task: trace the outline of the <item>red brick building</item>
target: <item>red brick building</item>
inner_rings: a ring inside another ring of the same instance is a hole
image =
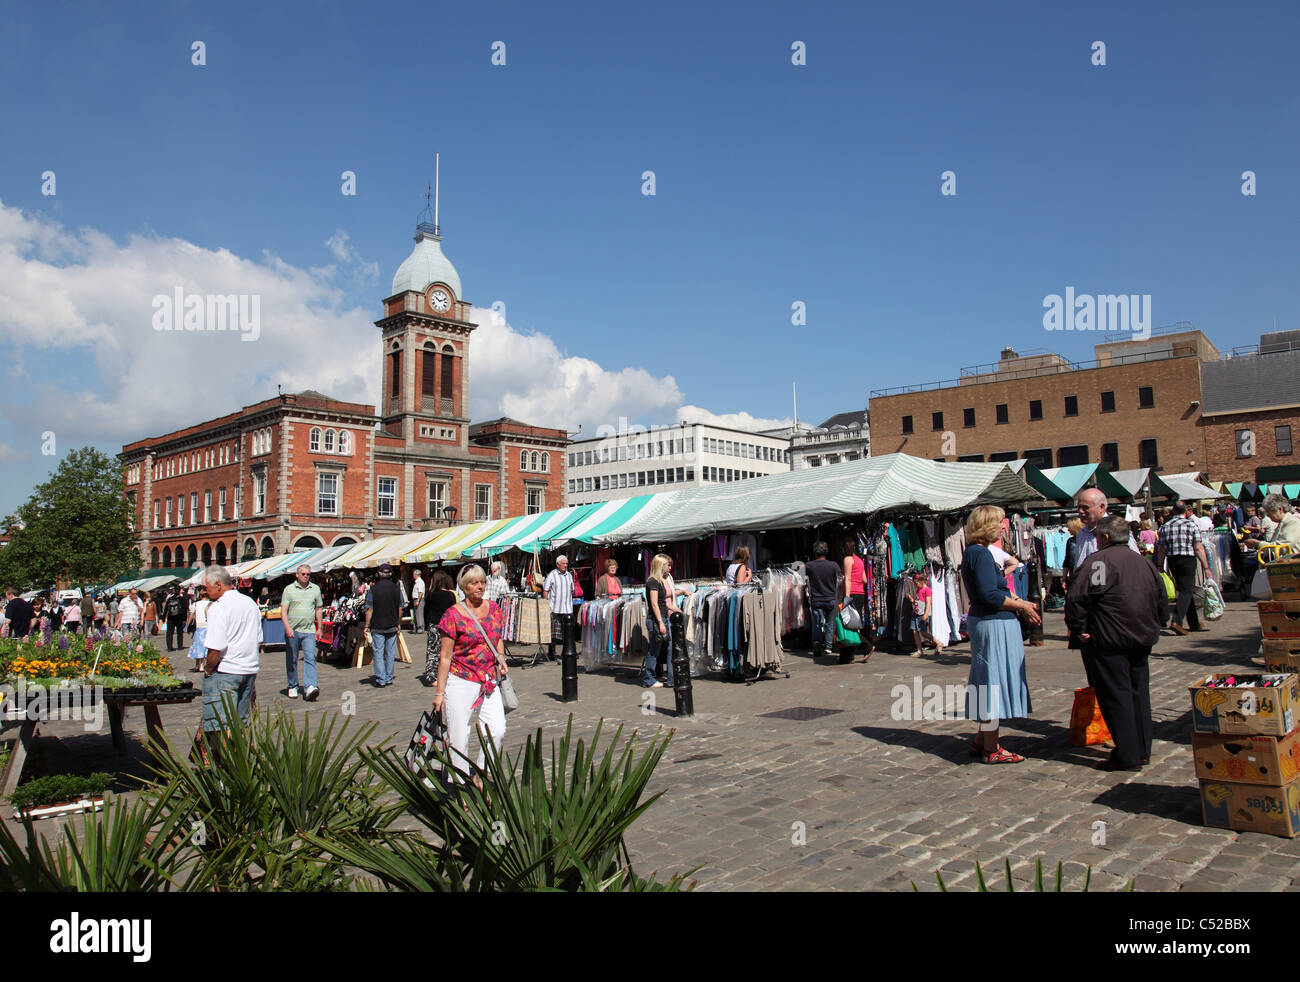
[[[1156,332],[1148,339],[1111,341],[1095,345],[1095,361],[1079,365],[1052,353],[1022,355],[1005,348],[997,364],[965,370],[953,381],[872,392],[870,402],[872,453],[903,452],[926,458],[954,461],[1008,461],[1022,458],[1041,468],[1097,462],[1111,470],[1147,467],[1169,473],[1208,470],[1205,431],[1201,424],[1201,373],[1220,360],[1220,352],[1199,330],[1176,329]]]
[[[1231,482],[1300,483],[1300,465],[1293,442],[1300,437],[1300,331],[1262,335],[1258,346],[1234,349],[1233,356],[1204,369],[1201,421],[1207,452],[1207,467],[1212,479]]]
[[[338,401],[314,391],[280,395],[214,420],[123,446],[127,496],[134,503],[136,543],[145,564],[152,568],[234,561],[309,547],[348,544],[384,534],[532,513],[563,506],[568,435],[564,430],[531,426],[508,418],[472,425],[468,417],[468,364],[473,324],[457,272],[441,252],[438,227],[422,222],[417,228],[415,249],[398,269],[378,327],[383,365],[380,407]]]

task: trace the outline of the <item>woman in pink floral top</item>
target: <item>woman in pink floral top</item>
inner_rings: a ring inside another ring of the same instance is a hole
[[[466,599],[447,610],[437,626],[443,637],[432,709],[443,714],[454,764],[467,770],[469,739],[473,714],[478,710],[479,720],[499,753],[505,731],[505,714],[497,679],[509,673],[501,638],[505,616],[497,605],[485,599],[487,577],[480,566],[470,565],[462,570],[457,581]],[[477,764],[481,769],[486,757],[480,748]]]

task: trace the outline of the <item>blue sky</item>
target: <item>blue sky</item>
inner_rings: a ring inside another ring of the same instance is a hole
[[[699,418],[787,420],[795,381],[803,421],[866,405],[870,389],[957,377],[961,367],[994,361],[1004,344],[1089,359],[1096,336],[1044,332],[1042,297],[1061,292],[1151,294],[1155,326],[1190,320],[1224,351],[1297,324],[1298,100],[1295,4],[1095,4],[1085,10],[1030,3],[863,6],[809,3],[604,5],[146,4],[62,4],[10,12],[0,42],[0,361],[12,382],[0,392],[0,510],[15,507],[55,464],[40,452],[43,433],[55,433],[58,453],[89,442],[107,450],[274,395],[276,383],[374,403],[379,374],[375,319],[396,267],[407,254],[435,150],[442,152],[442,244],[476,307],[505,304],[505,322],[481,326],[470,358],[475,418],[504,413],[589,433],[623,415],[647,423]],[[263,296],[262,338],[157,334],[150,326],[151,296],[186,290]],[[357,196],[340,194],[342,171],[357,173]],[[940,195],[940,173],[955,171],[957,195]],[[1257,196],[1242,196],[1242,171],[1257,173]],[[41,195],[42,172],[55,171],[57,194]],[[793,302],[806,303],[807,326],[791,325]],[[1106,42],[1106,66],[1090,64],[1095,40]],[[193,41],[205,42],[206,66],[191,65]],[[790,64],[794,41],[806,44],[806,66]],[[491,64],[493,42],[505,42],[506,65]],[[655,171],[656,195],[641,194],[645,170]]]

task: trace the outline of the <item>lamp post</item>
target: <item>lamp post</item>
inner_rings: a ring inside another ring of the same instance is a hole
[[[458,512],[458,508],[454,506],[446,506],[442,509],[444,518],[447,522],[448,526],[454,526],[456,518]]]

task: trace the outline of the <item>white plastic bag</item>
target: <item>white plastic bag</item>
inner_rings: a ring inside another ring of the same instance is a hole
[[[1266,568],[1261,565],[1255,574],[1251,584],[1250,596],[1252,600],[1261,601],[1271,600],[1272,598]]]
[[[1214,621],[1222,617],[1225,607],[1220,587],[1216,581],[1208,580],[1204,588],[1204,614],[1207,620]]]

